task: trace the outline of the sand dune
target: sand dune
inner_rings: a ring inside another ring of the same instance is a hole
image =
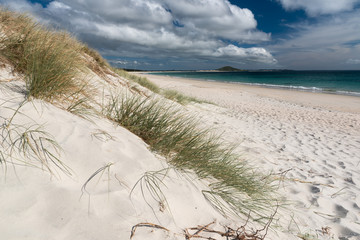
[[[244,223],[237,219],[228,219],[221,215],[204,197],[201,191],[208,190],[208,185],[192,174],[185,174],[172,168],[164,158],[153,153],[141,139],[125,129],[104,118],[97,116],[80,117],[44,101],[33,99],[23,104],[25,85],[20,76],[13,76],[10,68],[3,68],[0,72],[1,79],[0,90],[0,106],[1,142],[0,155],[1,165],[0,196],[2,200],[0,224],[1,239],[13,240],[24,239],[87,239],[130,239],[133,227],[142,223],[149,223],[138,227],[132,239],[185,239],[185,229],[210,224],[212,229],[225,232],[224,225],[236,229]],[[120,88],[126,89],[126,80],[109,75],[105,78],[92,74],[91,83],[101,88],[107,85],[113,90]],[[51,158],[54,162],[49,161],[49,167],[39,162],[39,157],[30,150],[36,140],[38,144],[42,138],[43,142],[39,147],[46,149],[61,161]],[[145,180],[145,176],[156,176],[155,180],[150,181],[151,188]],[[268,236],[288,236],[280,232],[271,231]],[[31,144],[23,148],[19,139],[22,137]],[[219,238],[219,233],[206,235]],[[109,89],[104,89],[103,94],[109,94]],[[249,227],[260,227],[249,223]],[[55,141],[59,145],[53,145],[51,141]],[[164,228],[150,227],[159,225]]]

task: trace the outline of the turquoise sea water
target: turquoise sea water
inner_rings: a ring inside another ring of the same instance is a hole
[[[360,96],[360,71],[276,71],[270,72],[264,71],[254,72],[168,72],[154,73],[152,74],[166,75],[176,77],[181,77],[201,80],[240,83],[243,84],[263,86],[264,87],[289,89],[302,91],[321,92],[346,95]]]

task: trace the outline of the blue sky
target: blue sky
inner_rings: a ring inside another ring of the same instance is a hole
[[[360,0],[189,0],[39,0],[0,0],[0,4],[4,5],[13,10],[29,12],[41,22],[59,29],[66,29],[79,39],[97,50],[114,65],[125,68],[150,69],[213,69],[228,65],[243,69],[276,68],[302,70],[334,70],[349,69],[360,70]]]

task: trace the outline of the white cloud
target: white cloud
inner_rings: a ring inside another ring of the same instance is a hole
[[[192,32],[196,32],[207,35],[225,38],[241,42],[252,41],[264,41],[269,40],[270,36],[262,32],[256,30],[257,23],[252,12],[248,9],[243,9],[231,4],[225,0],[186,0],[180,1],[166,0],[167,7],[171,10],[174,18],[187,29],[191,30]]]
[[[67,5],[60,2],[55,1],[50,3],[48,8],[51,9],[56,10],[54,9],[63,10],[70,10],[71,8],[71,7]]]
[[[250,43],[257,43],[270,40],[270,35],[256,29],[257,23],[252,12],[248,9],[243,9],[231,4],[228,0],[114,0],[58,0],[52,1],[45,9],[38,5],[30,4],[25,0],[0,0],[1,2],[13,3],[12,7],[18,10],[20,5],[26,5],[26,11],[32,12],[42,21],[62,28],[66,28],[77,35],[81,40],[86,41],[104,52],[129,57],[136,55],[141,56],[171,56],[176,55],[193,58],[202,57],[227,59],[227,57],[241,61],[246,61],[266,63],[275,63],[274,58],[268,51],[262,48],[243,48],[228,44],[225,42]]]
[[[258,61],[260,61],[266,63],[277,63],[276,59],[274,59],[270,53],[263,48],[258,48],[254,47],[250,48],[240,48],[236,46],[232,45],[228,45],[228,46],[217,49],[213,54],[215,56],[219,57],[223,56],[232,57],[237,57],[242,56],[250,60],[252,59]]]
[[[283,6],[286,9],[291,10],[300,9],[304,9],[309,15],[313,16],[321,14],[332,14],[350,10],[352,10],[356,4],[360,2],[359,0],[278,0]]]
[[[270,35],[256,29],[257,23],[251,11],[247,9],[243,9],[231,4],[226,0],[183,0],[179,1],[167,0],[130,0],[106,1],[90,0],[86,1],[76,0],[63,0],[63,2],[80,12],[84,12],[92,16],[92,19],[106,24],[125,25],[129,27],[150,31],[162,28],[169,32],[172,32],[178,35],[187,35],[196,38],[215,37],[228,39],[240,42],[256,42],[269,40]],[[49,7],[50,9],[57,1],[51,3]]]

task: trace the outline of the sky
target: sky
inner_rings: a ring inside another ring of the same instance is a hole
[[[228,65],[242,69],[282,69],[305,70],[360,70],[360,0],[0,0],[0,4],[12,10],[26,12],[34,16],[38,21],[58,29],[66,29],[76,37],[98,51],[113,65],[121,68],[149,70],[180,70],[213,69]]]

